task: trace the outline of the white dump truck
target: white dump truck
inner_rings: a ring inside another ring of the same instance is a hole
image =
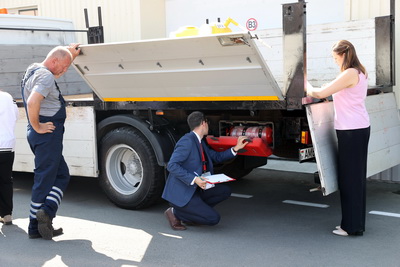
[[[373,20],[306,26],[306,2],[300,1],[296,3],[282,5],[283,28],[253,32],[242,31],[168,38],[117,43],[105,43],[81,45],[81,54],[74,62],[74,67],[94,93],[92,98],[69,98],[68,102],[64,154],[72,175],[98,177],[101,185],[109,199],[120,207],[136,209],[147,207],[160,199],[167,175],[166,166],[177,141],[188,129],[186,122],[187,115],[196,109],[205,113],[210,122],[210,133],[207,137],[208,144],[216,150],[223,150],[233,145],[237,136],[246,135],[252,141],[233,161],[217,166],[217,170],[236,178],[243,177],[255,168],[266,164],[269,156],[274,155],[280,157],[308,160],[316,157],[322,193],[327,195],[337,190],[335,162],[335,140],[332,103],[305,98],[304,89],[306,78],[316,87],[334,78],[337,71],[330,56],[330,49],[333,43],[340,39],[352,40],[369,73],[369,94],[367,104],[372,126],[369,152],[368,177],[400,164],[400,123],[398,109],[392,89],[394,82],[393,35],[394,15]],[[34,169],[33,157],[26,142],[25,132],[26,118],[21,109],[17,132],[18,141],[14,171],[30,171]]]

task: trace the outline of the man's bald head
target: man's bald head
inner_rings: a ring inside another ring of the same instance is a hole
[[[43,64],[48,70],[52,72],[55,77],[57,78],[61,76],[65,73],[72,62],[73,58],[71,53],[66,47],[62,46],[58,46],[54,48],[48,53],[48,54],[46,58],[43,62]]]

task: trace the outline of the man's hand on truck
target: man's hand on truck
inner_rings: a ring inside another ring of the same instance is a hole
[[[79,45],[81,44],[77,43],[71,43],[70,45],[66,47],[70,52],[72,56],[72,61],[79,55],[81,50],[80,51]]]
[[[243,148],[250,142],[252,141],[245,136],[241,136],[239,137],[238,138],[236,146],[233,147],[234,152],[238,152],[239,150]]]

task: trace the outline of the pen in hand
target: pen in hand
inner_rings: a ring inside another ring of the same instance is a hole
[[[205,179],[197,174],[195,171],[194,173],[199,179],[200,177],[201,182],[197,183],[196,181],[196,183],[200,188],[205,189],[206,189],[206,183],[207,183],[206,179]]]
[[[195,172],[193,173],[203,181],[205,181],[201,176],[196,173],[198,172]]]

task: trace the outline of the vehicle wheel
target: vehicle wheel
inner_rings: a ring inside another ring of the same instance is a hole
[[[133,209],[141,209],[149,206],[159,199],[161,196],[165,181],[162,168],[157,163],[156,157],[151,146],[145,137],[138,131],[130,127],[123,127],[112,130],[102,138],[100,145],[100,155],[101,163],[100,184],[109,199],[119,207]]]
[[[243,156],[237,156],[232,160],[220,166],[216,166],[215,169],[215,173],[223,173],[230,177],[237,179],[239,179],[249,174],[253,169],[254,168],[245,168],[245,157]]]

